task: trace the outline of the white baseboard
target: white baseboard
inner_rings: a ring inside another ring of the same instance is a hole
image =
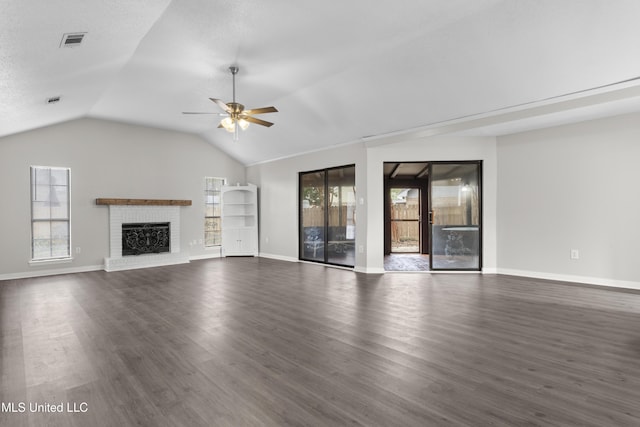
[[[368,274],[385,274],[385,272],[384,268],[370,268],[358,266],[356,266],[353,270],[354,272]]]
[[[511,269],[497,268],[497,274],[541,279],[576,283],[612,287],[630,289],[640,290],[640,282],[624,281],[612,279],[584,276],[568,275],[551,273],[530,271]]]
[[[259,257],[290,262],[298,262],[300,261],[296,258],[279,255],[260,252]]]
[[[93,271],[99,271],[104,269],[104,265],[91,265],[87,266],[65,268],[46,270],[37,270],[25,272],[20,272],[0,275],[0,281],[7,280],[12,280],[39,277],[86,272]]]
[[[221,258],[221,257],[220,253],[212,254],[214,253],[210,254],[205,254],[201,255],[191,256],[188,258],[192,261],[197,260],[201,260],[217,258]]]

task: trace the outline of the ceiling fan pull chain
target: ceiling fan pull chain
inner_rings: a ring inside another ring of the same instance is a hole
[[[235,77],[239,69],[237,66],[230,66],[229,69],[232,74],[233,94],[233,103],[236,103],[236,90]]]

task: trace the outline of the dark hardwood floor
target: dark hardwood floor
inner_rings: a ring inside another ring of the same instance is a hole
[[[255,258],[230,258],[195,262],[185,265],[110,273],[96,272],[0,282],[1,426],[272,426],[293,425],[326,426],[355,425],[382,426],[534,426],[640,426],[640,293],[503,276],[386,274],[364,275],[323,266]],[[65,404],[84,412],[30,412],[29,404]],[[8,412],[12,403],[17,411],[22,401],[26,412]]]

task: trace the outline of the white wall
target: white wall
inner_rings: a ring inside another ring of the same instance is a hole
[[[497,165],[495,138],[487,137],[432,136],[413,139],[403,139],[394,143],[393,139],[376,141],[375,145],[367,149],[368,197],[369,209],[367,243],[367,272],[382,272],[384,268],[384,257],[383,208],[384,204],[383,163],[387,162],[483,160],[483,170],[483,271],[491,273],[496,271],[496,241]]]
[[[260,252],[262,256],[291,260],[298,260],[298,176],[299,172],[352,164],[356,164],[356,197],[360,198],[362,194],[366,194],[366,183],[364,167],[364,150],[362,144],[353,144],[325,150],[261,164],[252,165],[247,168],[247,181],[259,185],[260,221]],[[366,219],[366,210],[359,204],[356,208],[357,221],[356,232],[356,245],[366,245],[365,240],[366,227],[361,225]],[[364,254],[356,253],[356,266],[364,265]]]
[[[100,268],[109,254],[108,231],[108,206],[95,206],[95,199],[101,197],[130,198],[187,199],[193,201],[193,206],[181,208],[182,250],[189,250],[191,257],[205,257],[215,254],[200,243],[190,247],[189,241],[203,239],[203,180],[205,176],[227,177],[230,182],[245,182],[245,168],[199,137],[187,134],[94,119],[82,119],[5,137],[0,139],[0,166],[2,213],[0,224],[0,279],[27,276],[53,272],[76,271]],[[73,262],[61,264],[30,265],[30,165],[71,167],[71,199]],[[74,252],[79,246],[81,253]]]
[[[498,138],[498,266],[501,273],[619,286],[640,287],[640,269],[638,265],[640,238],[640,193],[636,188],[640,182],[640,114],[632,114],[502,137]],[[580,260],[570,260],[570,249],[579,249]]]

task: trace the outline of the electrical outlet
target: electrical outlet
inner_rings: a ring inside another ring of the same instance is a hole
[[[579,258],[579,250],[577,249],[571,249],[570,254],[570,258],[573,260],[578,260]]]
[[[362,245],[361,244],[358,248],[359,253],[364,253],[364,246]]]
[[[75,250],[76,254],[80,254],[81,252],[81,247],[76,247]]]

